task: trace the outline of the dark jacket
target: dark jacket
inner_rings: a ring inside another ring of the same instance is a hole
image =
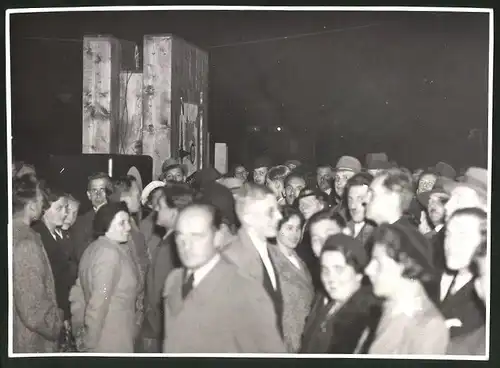
[[[64,320],[70,320],[71,316],[69,298],[69,294],[72,286],[76,283],[77,273],[76,261],[73,258],[71,248],[65,249],[67,247],[67,243],[62,239],[58,240],[54,239],[50,232],[42,221],[39,221],[33,225],[33,228],[40,236],[51,266],[54,277],[57,303],[59,307],[64,311]]]
[[[93,223],[95,215],[95,211],[92,209],[82,215],[78,216],[76,221],[72,228],[72,232],[74,241],[75,254],[78,262],[80,261],[81,257],[86,249],[94,240],[93,227]]]
[[[447,321],[454,319],[457,319],[461,321],[462,325],[461,327],[450,327],[450,337],[453,338],[470,333],[485,324],[485,313],[484,306],[477,296],[474,286],[474,278],[454,294],[448,295],[440,304],[440,308],[441,312]]]
[[[367,286],[362,286],[339,310],[330,315],[329,312],[334,305],[332,301],[325,305],[324,304],[325,293],[320,292],[316,295],[310,315],[307,319],[302,339],[301,353],[308,353],[351,354],[355,351],[361,336],[368,326],[371,330],[375,330],[381,315],[381,303],[372,293],[371,287]]]

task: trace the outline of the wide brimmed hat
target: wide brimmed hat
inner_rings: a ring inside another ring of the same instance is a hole
[[[456,171],[452,166],[447,163],[443,162],[438,162],[435,167],[434,170],[437,174],[443,177],[446,177],[454,180],[455,179],[457,175]]]
[[[152,181],[146,186],[142,192],[141,197],[141,201],[142,205],[146,205],[148,201],[149,196],[153,190],[154,190],[160,187],[164,187],[165,183],[162,181]]]

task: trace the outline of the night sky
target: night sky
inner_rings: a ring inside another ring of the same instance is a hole
[[[399,163],[413,168],[432,165],[441,159],[457,167],[487,164],[488,15],[469,13],[295,12],[172,12],[69,13],[13,15],[11,19],[12,108],[13,118],[14,156],[23,157],[50,153],[71,154],[81,152],[82,37],[87,34],[109,34],[141,44],[144,34],[172,33],[208,51],[210,59],[209,128],[215,141],[228,142],[230,162],[249,162],[259,153],[266,152],[276,160],[289,158],[290,139],[298,146],[297,158],[312,162],[323,161],[333,163],[343,154],[355,155],[363,162],[366,153],[383,151]],[[64,103],[57,97],[64,93],[71,94],[69,102]],[[261,132],[249,132],[257,125]]]

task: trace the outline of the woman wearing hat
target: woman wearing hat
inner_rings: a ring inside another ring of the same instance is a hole
[[[96,239],[84,252],[79,267],[79,276],[76,284],[72,289],[70,297],[73,328],[75,332],[78,350],[85,352],[116,353],[134,353],[134,339],[138,332],[140,327],[136,322],[136,302],[139,284],[139,271],[126,247],[130,231],[129,215],[127,207],[124,202],[104,204],[96,214],[93,226]]]
[[[354,353],[358,342],[364,330],[368,327],[375,328],[380,316],[380,304],[373,294],[370,286],[362,283],[364,269],[369,259],[364,246],[360,241],[344,234],[337,234],[328,238],[321,252],[321,280],[325,289],[317,292],[311,312],[306,322],[305,330],[303,335],[301,353],[326,353],[349,354]]]
[[[365,271],[371,281],[375,295],[384,299],[381,319],[375,332],[366,330],[357,348],[362,352],[366,351],[370,354],[444,354],[449,340],[448,332],[444,319],[427,295],[424,284],[432,278],[433,272],[431,261],[426,254],[424,245],[419,243],[418,239],[406,227],[395,224],[383,224],[374,231],[373,240],[372,258]],[[373,343],[366,338],[373,335]]]

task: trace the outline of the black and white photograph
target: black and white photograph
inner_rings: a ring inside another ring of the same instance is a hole
[[[106,357],[146,358],[196,357],[490,360],[491,220],[493,91],[493,9],[466,7],[329,7],[133,6],[113,7],[10,9],[6,11],[6,76],[8,211],[8,354],[9,358]]]

